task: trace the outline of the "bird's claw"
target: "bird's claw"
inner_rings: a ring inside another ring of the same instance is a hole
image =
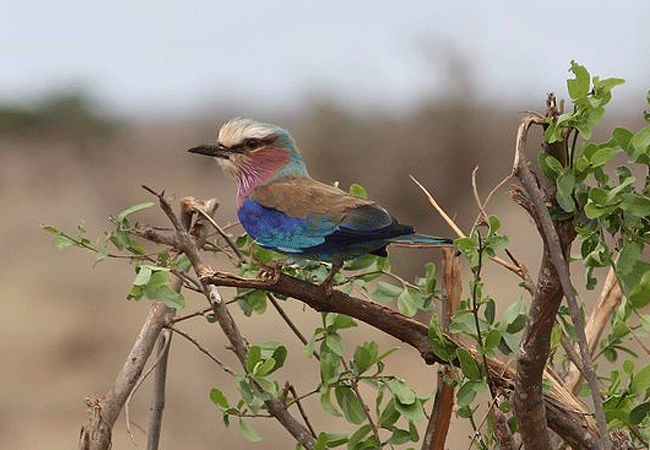
[[[261,264],[260,277],[265,280],[275,283],[279,280],[282,270],[283,265],[284,265],[283,261],[275,261],[268,264]]]
[[[330,296],[333,291],[333,285],[332,287],[334,277],[338,273],[342,266],[342,262],[334,262],[330,271],[328,275],[321,284],[325,291],[326,296]]]

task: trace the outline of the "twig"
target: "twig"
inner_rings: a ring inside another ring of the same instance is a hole
[[[622,299],[622,293],[614,270],[610,268],[605,281],[598,301],[594,307],[587,321],[585,328],[585,332],[589,346],[590,354],[593,355],[605,327],[609,321],[614,311]],[[571,365],[565,378],[566,386],[575,393],[578,388],[582,374],[577,365]],[[571,344],[572,350],[575,345]]]
[[[196,243],[182,225],[162,193],[155,194],[158,198],[161,208],[168,218],[176,231],[176,235],[181,249],[187,256],[195,272],[201,279],[204,289],[204,294],[209,301],[220,325],[230,344],[231,348],[242,366],[246,367],[246,357],[248,347],[235,322],[222,299],[216,285],[209,282],[205,275],[212,271],[204,265]],[[310,431],[297,421],[287,410],[286,404],[280,398],[272,397],[264,401],[264,403],[269,413],[275,417],[295,439],[309,450],[315,445],[315,438],[311,435]],[[156,193],[152,189],[145,187],[149,192]],[[257,386],[261,393],[261,388]]]
[[[154,380],[154,390],[152,400],[151,412],[147,440],[147,450],[154,450],[158,449],[162,425],[162,418],[165,402],[165,389],[167,370],[167,366],[172,336],[170,330],[162,330],[159,340],[159,354],[157,363],[155,367]]]
[[[210,222],[210,223],[227,243],[241,261],[245,258],[232,240],[218,224],[208,215],[203,211],[201,209],[197,209],[197,212]]]
[[[297,406],[303,420],[313,436],[316,437],[317,435],[309,420],[307,415],[305,411],[302,406],[300,399],[297,394],[294,387],[288,383],[287,388],[292,394],[295,401],[294,402]]]
[[[442,218],[459,237],[467,237],[462,231],[455,223],[446,213],[439,205],[434,198],[422,184],[414,177],[411,174],[410,177],[415,184],[420,188],[430,203]]]
[[[132,398],[135,393],[146,379],[153,371],[158,365],[163,358],[170,341],[168,339],[164,339],[160,342],[161,346],[160,351],[155,360],[149,369],[138,379],[136,384],[134,385],[127,398],[124,405],[125,417],[126,428],[129,435],[133,443],[136,444],[135,440],[130,428],[130,414],[129,409],[130,402]]]
[[[208,350],[204,347],[194,338],[188,334],[181,330],[172,326],[170,326],[167,328],[173,332],[178,334],[187,340],[195,346],[198,350],[204,354],[211,360],[216,364],[226,373],[230,375],[235,375],[235,372],[227,366],[217,358]]]
[[[517,275],[524,281],[524,287],[531,293],[534,289],[534,284],[530,278],[528,271],[524,266],[519,263],[516,266],[496,256],[494,256],[489,259]],[[460,229],[438,204],[430,192],[411,175],[411,179],[418,185],[434,208],[440,215],[456,233],[460,237],[466,237],[465,233]],[[511,177],[507,177],[495,187],[488,197],[489,198],[495,190],[508,180]]]
[[[473,229],[479,221],[479,217],[484,223],[488,223],[488,216],[484,209],[484,206],[481,201],[478,192],[476,180],[476,175],[478,171],[478,165],[473,170],[471,175],[471,179],[472,189],[475,201],[479,210],[479,214],[474,224]]]
[[[273,294],[269,292],[265,294],[278,313],[295,335],[296,335],[303,345],[307,345],[309,341],[307,340],[290,318],[286,313]],[[314,350],[312,353],[316,360],[320,361],[320,355]]]

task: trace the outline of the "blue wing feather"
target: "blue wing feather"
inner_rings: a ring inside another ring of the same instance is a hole
[[[385,242],[393,238],[414,233],[412,227],[400,224],[382,208],[374,204],[360,206],[346,210],[343,214],[313,213],[304,218],[296,218],[276,209],[266,207],[251,198],[246,198],[237,212],[244,229],[261,245],[284,253],[303,254],[309,258],[329,261],[337,259],[349,259],[370,252],[385,256]]]

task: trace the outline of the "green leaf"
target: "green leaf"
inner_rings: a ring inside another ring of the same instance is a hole
[[[499,330],[495,329],[491,329],[485,337],[484,344],[484,352],[490,352],[497,347],[500,342],[501,342],[502,334]]]
[[[456,351],[460,364],[461,369],[463,373],[468,379],[473,380],[479,380],[482,378],[481,371],[478,365],[474,359],[469,352],[465,349],[459,347]]]
[[[642,129],[633,136],[631,140],[631,146],[634,151],[633,156],[637,157],[642,154],[647,154],[650,146],[650,126],[649,126]]]
[[[163,285],[156,289],[155,297],[149,297],[154,300],[158,300],[164,303],[168,307],[175,309],[185,308],[185,300],[183,295],[177,292],[172,289],[167,285]]]
[[[358,444],[372,431],[372,425],[368,424],[364,424],[366,425],[361,426],[358,430],[351,435],[347,443],[348,449],[355,449]]]
[[[409,317],[411,317],[417,313],[418,309],[416,305],[413,297],[408,289],[404,288],[400,295],[398,296],[397,301],[397,305],[399,312]]]
[[[151,276],[153,272],[151,266],[145,265],[141,265],[137,270],[137,274],[132,284],[135,286],[143,286],[149,283]]]
[[[599,148],[591,157],[590,160],[590,165],[593,167],[599,167],[609,162],[615,153],[614,149],[610,147]]]
[[[483,311],[483,314],[485,319],[488,324],[492,325],[494,322],[496,310],[496,305],[494,299],[488,297],[488,298],[485,299],[485,307]]]
[[[471,404],[474,400],[477,394],[485,391],[485,384],[481,381],[469,380],[460,386],[457,392],[457,400],[459,406],[467,406]]]
[[[239,420],[239,425],[243,435],[248,441],[253,442],[260,442],[262,439],[256,430],[245,422],[241,417]]]
[[[365,411],[359,399],[354,391],[349,386],[343,385],[339,385],[335,387],[335,395],[337,402],[345,417],[348,421],[357,425],[362,423],[366,419]]]
[[[257,377],[263,377],[267,375],[272,371],[276,364],[276,362],[273,358],[269,358],[259,362],[255,365],[253,369],[252,374]]]
[[[407,442],[411,441],[411,435],[409,431],[396,428],[386,443],[397,445],[403,444]]]
[[[175,270],[182,271],[186,270],[190,267],[191,263],[187,256],[188,255],[182,254],[173,262],[172,266]]]
[[[58,234],[62,231],[54,227],[43,224],[40,224],[41,229],[49,233],[56,234]]]
[[[621,78],[610,78],[599,80],[598,77],[594,77],[594,88],[598,90],[607,92],[611,91],[615,87],[624,84],[625,80]]]
[[[425,289],[427,293],[434,293],[436,286],[437,282],[436,277],[436,267],[433,262],[429,262],[425,264]]]
[[[340,357],[343,356],[343,350],[342,341],[340,335],[336,334],[326,334],[324,342],[328,349],[336,355]]]
[[[272,358],[275,362],[273,369],[270,373],[274,372],[283,366],[287,356],[288,352],[285,346],[280,345],[273,351]]]
[[[313,450],[325,450],[326,448],[327,443],[328,439],[328,433],[324,432],[320,432],[318,436],[314,445]],[[300,450],[303,448],[298,442],[296,449],[296,450]]]
[[[258,314],[262,314],[266,311],[267,301],[266,292],[261,290],[252,290],[241,296],[238,300],[238,304],[239,306],[247,317],[251,316],[253,312]]]
[[[383,428],[389,429],[400,417],[400,413],[396,409],[394,400],[391,399],[387,404],[385,408],[380,415],[378,419],[378,427]]]
[[[613,141],[625,151],[627,152],[630,146],[630,142],[634,135],[631,131],[625,128],[621,127],[616,127],[612,132],[612,137]]]
[[[261,352],[261,347],[253,345],[249,348],[247,353],[246,360],[246,373],[253,373],[256,364],[262,360]]]
[[[539,163],[543,173],[549,180],[555,181],[560,174],[565,170],[562,164],[553,156],[549,154],[544,152],[539,152]]]
[[[630,384],[629,389],[631,394],[638,394],[642,393],[646,391],[650,385],[650,365],[646,365],[635,373]]]
[[[460,251],[464,253],[472,251],[474,251],[476,247],[476,243],[470,238],[468,237],[464,237],[466,238],[459,238],[454,241],[454,246]]]
[[[341,413],[332,405],[330,397],[331,389],[329,386],[325,388],[321,388],[320,403],[323,410],[336,417],[342,417]]]
[[[334,314],[334,318],[332,324],[327,328],[332,331],[335,330],[350,328],[358,326],[355,320],[349,316],[342,314]]]
[[[388,303],[392,301],[397,297],[398,297],[403,290],[403,287],[399,287],[382,281],[378,281],[375,292],[371,295],[374,299],[381,303]]]
[[[557,188],[557,199],[560,207],[567,212],[571,212],[575,211],[575,203],[572,197],[572,194],[575,187],[575,176],[573,172],[569,170],[565,170],[556,180]]]
[[[336,382],[339,377],[339,369],[341,362],[340,357],[335,354],[323,343],[321,346],[320,357],[321,357],[320,364],[320,372],[323,383],[327,385]]]
[[[506,325],[508,333],[516,333],[523,329],[525,325],[526,315],[526,309],[524,304],[521,299],[511,304],[504,312],[503,320]]]
[[[631,193],[625,193],[621,195],[622,202],[618,205],[623,210],[637,217],[644,218],[650,215],[650,198],[643,196]]]
[[[406,420],[414,422],[418,422],[422,420],[426,417],[423,410],[422,401],[419,399],[410,404],[401,403],[396,397],[392,397],[395,404],[395,408]]]
[[[628,299],[631,305],[636,308],[641,308],[647,305],[650,301],[650,272],[645,272],[641,278],[639,284],[635,285],[632,289],[628,297]]]
[[[222,392],[222,391],[216,388],[212,388],[210,391],[210,398],[213,403],[223,409],[225,409],[229,408],[229,404],[225,396]]]
[[[129,215],[151,207],[156,204],[153,202],[144,202],[146,203],[141,203],[130,207],[124,210],[118,214],[117,218],[117,222],[120,223]]]
[[[70,239],[69,237],[62,234],[61,234],[53,236],[50,240],[50,242],[55,246],[60,249],[62,249],[76,244],[74,240]]]
[[[395,378],[388,381],[387,385],[392,394],[398,399],[401,404],[405,405],[409,405],[415,402],[416,396],[414,392],[403,380],[398,378]]]
[[[345,444],[348,440],[347,433],[341,432],[337,433],[326,433],[327,437],[327,447],[332,448]],[[301,449],[303,448],[301,445]]]
[[[583,66],[574,61],[571,61],[571,66],[570,71],[574,72],[575,78],[567,80],[567,86],[569,94],[572,100],[574,100],[585,97],[589,94],[590,83],[591,79],[588,70]]]
[[[644,419],[650,415],[650,401],[640,404],[631,410],[629,414],[629,421],[634,425],[639,425]]]
[[[378,361],[378,345],[374,340],[369,342],[366,342],[356,348],[353,359],[355,368],[358,375],[362,374]]]
[[[451,323],[449,327],[449,331],[453,333],[466,333],[476,337],[477,334],[476,323],[473,315],[470,311],[466,310],[459,310],[454,316]]]
[[[378,256],[368,254],[355,258],[355,259],[345,264],[343,268],[345,270],[360,270],[365,269],[369,267],[377,260]]]
[[[144,295],[143,288],[140,286],[136,286],[132,285],[127,296],[128,301],[129,300],[133,299],[134,300],[139,300]]]
[[[367,199],[368,195],[366,189],[362,186],[356,183],[354,183],[350,186],[349,190],[349,194],[353,196],[358,197],[363,199]]]

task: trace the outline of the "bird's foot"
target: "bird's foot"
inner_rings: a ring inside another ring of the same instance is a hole
[[[274,261],[269,264],[259,263],[261,268],[260,273],[260,278],[275,283],[278,281],[282,272],[282,268],[284,265],[284,261]]]
[[[323,281],[321,285],[325,290],[326,296],[330,296],[333,290],[332,283],[335,276],[340,270],[343,264],[342,262],[333,262],[332,267],[329,274]]]

